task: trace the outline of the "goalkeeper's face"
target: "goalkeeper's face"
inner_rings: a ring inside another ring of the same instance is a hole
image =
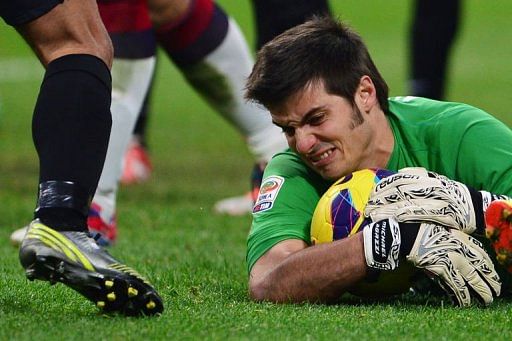
[[[364,103],[364,98],[355,97],[355,106],[346,99],[326,92],[322,82],[309,85],[300,92],[292,96],[281,105],[271,108],[271,115],[274,123],[282,128],[291,149],[298,153],[306,164],[326,179],[335,180],[358,169],[373,167],[384,168],[387,164],[377,157],[380,143],[377,123],[372,110],[368,110]],[[384,115],[381,110],[380,114]]]

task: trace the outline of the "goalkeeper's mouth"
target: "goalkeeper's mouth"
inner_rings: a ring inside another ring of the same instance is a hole
[[[317,153],[313,155],[308,156],[308,159],[314,167],[322,167],[330,163],[332,160],[334,156],[335,148],[331,148],[323,151],[319,153]]]

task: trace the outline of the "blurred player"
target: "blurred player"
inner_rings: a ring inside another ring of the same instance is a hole
[[[122,170],[122,160],[130,140],[135,122],[150,84],[155,62],[155,38],[179,68],[188,81],[217,111],[240,131],[256,160],[255,168],[267,162],[273,154],[284,149],[286,142],[280,130],[273,125],[267,113],[255,105],[246,103],[243,97],[243,86],[253,64],[247,45],[236,23],[210,0],[189,1],[151,0],[150,4],[152,24],[147,21],[147,3],[143,0],[113,0],[99,2],[100,12],[114,44],[113,91],[112,109],[113,121],[112,132],[105,164],[91,208],[88,221],[90,230],[100,234],[99,244],[108,245],[115,241],[117,235],[116,214],[116,201],[118,185]],[[11,241],[15,244],[25,232],[21,229],[12,234]],[[243,214],[252,207],[252,199],[248,196]],[[229,212],[237,215],[236,207]]]
[[[256,49],[258,50],[266,43],[286,30],[295,26],[301,24],[314,15],[331,15],[331,11],[327,0],[251,0],[252,4],[255,23],[256,39]]]
[[[290,28],[302,23],[314,15],[330,15],[330,10],[327,0],[253,0],[252,4],[255,21],[256,41],[256,49],[258,50],[268,41]],[[216,203],[215,210],[220,213],[224,213],[232,215],[246,214],[251,212],[259,188],[261,184],[265,163],[256,164],[251,174],[251,192],[244,195],[224,199]]]
[[[132,130],[153,73],[155,63],[156,41],[145,0],[106,0],[98,2],[100,15],[107,29],[114,46],[114,60],[112,70],[112,101],[111,105],[112,119],[112,130],[110,136],[108,149],[102,173],[89,211],[87,223],[91,232],[97,234],[97,242],[102,245],[108,245],[116,240],[117,234],[115,208],[122,157],[131,136],[125,132]],[[10,240],[15,245],[19,244],[25,234],[26,228],[22,228],[12,233]]]
[[[410,72],[409,91],[411,95],[439,100],[444,98],[450,51],[456,38],[457,32],[460,25],[460,19],[461,5],[460,0],[415,0],[414,5],[414,10],[409,39],[410,53]]]
[[[409,91],[411,95],[439,100],[444,98],[450,51],[455,41],[460,24],[461,0],[415,0],[413,7],[413,12],[409,34],[410,58],[410,72]],[[257,50],[276,36],[288,29],[302,23],[314,14],[332,15],[327,0],[301,0],[297,1],[287,0],[253,0],[252,3],[255,17],[256,45]]]
[[[315,14],[329,14],[328,2],[324,0],[302,0],[296,1],[282,0],[274,1],[253,1],[253,6],[256,24],[257,40],[257,50],[266,42],[287,29],[303,22],[309,17]],[[122,180],[125,184],[142,182],[148,179],[152,169],[151,163],[148,152],[146,131],[148,112],[147,99],[136,124],[132,141],[125,156]],[[255,194],[261,183],[262,171],[269,158],[262,158],[255,155],[257,161],[254,166],[251,175],[251,191],[243,195],[225,199],[216,203],[214,207],[216,212],[232,215],[246,214],[251,212]],[[203,78],[191,84],[200,94],[204,95],[204,89],[209,89],[214,79]],[[249,110],[241,106],[242,112],[248,113],[237,120],[242,123],[234,122],[236,127],[242,131],[246,130],[245,126],[250,122],[249,115],[254,109]],[[224,100],[217,98],[214,102],[209,101],[219,113],[223,113],[222,104]],[[238,53],[234,53],[230,56],[226,55],[226,64],[231,60],[236,63]],[[179,62],[175,64],[186,74],[187,66]],[[279,11],[274,10],[279,7]],[[242,50],[246,50],[245,45]]]
[[[114,45],[114,59],[112,71],[112,130],[105,162],[96,192],[89,212],[88,223],[90,231],[99,234],[98,242],[102,245],[109,245],[117,239],[116,206],[119,179],[122,169],[122,158],[130,141],[131,132],[150,84],[155,67],[156,41],[152,24],[150,18],[146,0],[99,0],[98,3],[101,16]]]
[[[6,23],[15,27],[30,45],[46,69],[33,115],[33,139],[39,157],[40,171],[38,197],[34,217],[22,242],[19,253],[20,260],[28,278],[48,281],[52,283],[61,282],[79,292],[105,311],[118,311],[127,315],[156,314],[163,310],[162,301],[148,281],[131,269],[116,260],[96,244],[88,233],[86,223],[90,201],[96,188],[105,157],[110,131],[111,119],[110,114],[112,45],[98,13],[96,2],[88,0],[41,0],[29,1],[3,2],[0,6],[0,14]]]
[[[165,15],[169,8],[169,0],[151,0],[149,3],[159,45],[167,54],[182,73],[191,86],[219,113],[238,130],[244,139],[255,161],[255,178],[261,178],[262,168],[274,154],[286,148],[286,142],[280,130],[274,127],[266,112],[252,103],[247,103],[243,97],[243,90],[246,78],[249,74],[253,64],[253,60],[246,42],[237,24],[216,4],[210,0],[185,1],[186,6],[182,16],[176,19]],[[232,214],[245,214],[252,208],[252,198],[250,193],[233,205],[229,202],[218,203],[215,207],[216,211]]]

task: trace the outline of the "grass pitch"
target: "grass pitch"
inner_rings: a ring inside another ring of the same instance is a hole
[[[13,31],[4,25],[0,29],[0,267],[0,339],[223,339],[510,339],[512,335],[510,301],[500,300],[490,308],[455,309],[442,300],[404,296],[392,301],[371,303],[350,299],[339,305],[281,305],[252,303],[247,296],[245,261],[245,241],[251,217],[227,217],[213,214],[211,208],[217,199],[246,192],[252,161],[238,135],[197,96],[163,55],[160,61],[153,100],[153,115],[150,122],[150,146],[155,169],[152,179],[145,185],[121,188],[118,207],[119,243],[111,250],[114,255],[150,278],[165,300],[166,310],[162,316],[155,318],[129,318],[100,315],[92,304],[62,285],[49,286],[46,282],[27,282],[18,261],[16,250],[7,243],[11,231],[30,222],[35,204],[38,166],[31,138],[31,114],[43,72],[27,47]],[[505,0],[464,2],[463,24],[453,54],[448,91],[448,100],[466,102],[485,109],[512,126],[510,107],[512,56],[510,17],[512,4]],[[392,95],[405,95],[407,70],[407,30],[410,18],[411,3],[407,0],[362,2],[354,0],[332,2],[334,12],[351,23],[364,36],[378,66],[389,83]],[[219,1],[229,13],[237,19],[251,43],[254,39],[249,1]]]

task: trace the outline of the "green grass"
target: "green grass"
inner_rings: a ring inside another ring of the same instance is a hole
[[[512,335],[510,302],[501,300],[488,309],[456,309],[439,300],[405,296],[393,301],[369,303],[348,299],[338,306],[253,304],[247,297],[245,262],[245,240],[251,217],[229,217],[212,214],[211,207],[217,199],[245,192],[252,161],[238,135],[223,121],[192,91],[166,59],[162,58],[158,72],[153,104],[154,114],[150,122],[150,141],[155,171],[149,183],[136,187],[122,187],[119,199],[118,218],[120,238],[112,253],[150,278],[165,299],[166,309],[162,316],[155,318],[129,318],[100,315],[92,304],[62,285],[50,286],[46,283],[27,281],[18,263],[16,250],[7,243],[10,232],[30,221],[35,202],[38,166],[31,138],[31,114],[42,73],[28,49],[11,28],[2,25],[0,36],[0,59],[19,58],[28,61],[21,69],[0,68],[0,242],[0,339],[251,339],[510,339]],[[467,102],[487,110],[511,125],[510,105],[512,56],[510,17],[512,4],[505,0],[464,2],[464,24],[453,54],[448,99]],[[410,4],[407,0],[362,2],[355,0],[333,1],[334,11],[350,22],[365,38],[377,64],[388,81],[393,95],[405,95],[407,68],[406,34],[409,23]],[[219,2],[237,19],[251,42],[253,38],[249,1],[224,0]],[[14,71],[19,73],[18,80],[10,76]]]

